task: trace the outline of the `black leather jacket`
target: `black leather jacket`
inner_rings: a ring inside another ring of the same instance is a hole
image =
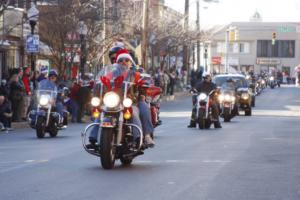
[[[204,93],[208,95],[211,91],[216,89],[218,87],[212,82],[200,81],[202,82],[198,82],[195,87],[196,90],[200,93]]]

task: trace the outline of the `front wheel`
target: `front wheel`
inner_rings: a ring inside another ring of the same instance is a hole
[[[56,122],[55,124],[54,122],[51,126],[50,130],[49,131],[50,136],[52,137],[56,137],[58,133],[58,130]]]
[[[102,128],[100,142],[100,146],[101,164],[104,169],[111,169],[114,167],[115,159],[115,155],[114,138],[114,134],[113,129],[109,128]]]
[[[37,138],[44,138],[45,134],[45,119],[41,117],[38,117],[36,124],[36,134]]]
[[[224,114],[224,122],[230,122],[231,121],[231,117],[230,110],[229,108],[225,108],[224,111],[223,116]]]
[[[252,114],[252,109],[250,108],[246,110],[245,111],[245,116],[251,116]]]

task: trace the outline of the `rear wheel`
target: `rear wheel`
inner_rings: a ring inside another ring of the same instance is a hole
[[[44,138],[45,134],[45,119],[41,117],[38,117],[36,125],[36,132],[37,138]]]
[[[101,132],[100,146],[101,164],[104,169],[111,169],[114,167],[115,159],[115,153],[114,140],[114,136],[113,129],[107,128],[103,128]]]

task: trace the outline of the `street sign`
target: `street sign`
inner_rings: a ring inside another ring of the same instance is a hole
[[[39,51],[39,35],[28,35],[26,39],[26,52],[29,53],[38,53]]]

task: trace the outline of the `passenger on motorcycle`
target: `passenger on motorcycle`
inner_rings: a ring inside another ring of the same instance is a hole
[[[131,98],[136,104],[136,106],[133,106],[133,123],[138,126],[142,128],[144,136],[144,141],[145,145],[149,147],[153,147],[155,143],[152,139],[151,136],[154,130],[151,119],[151,115],[149,107],[145,101],[145,97],[141,96],[135,96],[135,93],[131,93]],[[117,63],[114,64],[110,74],[106,74],[106,76],[110,76],[115,78],[120,76],[124,76],[124,80],[131,82],[137,83],[141,75],[135,70],[133,66],[134,62],[130,54],[123,50],[119,50],[117,54],[117,60],[116,58]],[[88,148],[94,148],[97,141],[99,130],[99,126],[95,126],[91,133],[89,137],[90,145],[87,145]],[[139,135],[134,135],[137,137]],[[99,122],[99,118],[98,120],[97,122]]]
[[[207,94],[207,95],[213,90],[217,89],[217,87],[212,81],[211,75],[208,73],[203,73],[203,81],[197,83],[195,87],[196,90],[198,94],[203,93]],[[215,128],[222,128],[222,127],[219,120],[219,113],[218,102],[216,98],[213,98],[212,111],[212,113],[214,125]],[[188,128],[192,128],[196,127],[196,123],[197,117],[196,115],[197,111],[195,106],[193,107],[190,123],[188,126]]]

